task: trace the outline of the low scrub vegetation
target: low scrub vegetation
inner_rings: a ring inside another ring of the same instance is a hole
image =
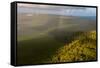
[[[55,55],[51,57],[51,62],[55,62],[53,63],[60,62],[66,62],[81,61],[85,61],[96,60],[96,31],[90,31],[92,32],[88,32],[80,33],[82,34],[77,37],[75,37],[77,38],[70,43],[68,44],[64,44],[66,45],[62,47],[57,50]]]

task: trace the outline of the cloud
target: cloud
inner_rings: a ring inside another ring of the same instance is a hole
[[[96,8],[86,7],[82,7],[68,6],[59,6],[47,5],[33,4],[32,4],[18,3],[18,12],[21,13],[39,13],[52,14],[62,15],[66,15],[79,16],[96,16]]]
[[[31,4],[19,3],[18,2],[17,6],[20,7],[32,8],[37,7],[38,8],[39,7],[44,8],[48,8],[50,6],[46,5],[43,5]]]

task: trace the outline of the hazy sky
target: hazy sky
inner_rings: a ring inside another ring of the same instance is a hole
[[[63,15],[74,16],[96,16],[96,8],[88,7],[81,7],[67,6],[58,6],[48,5],[44,5],[30,4],[25,4],[19,3],[18,6],[18,13],[27,13],[31,14],[32,13],[36,13],[49,14]]]

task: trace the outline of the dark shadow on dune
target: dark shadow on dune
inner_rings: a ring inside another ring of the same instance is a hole
[[[34,39],[24,41],[18,42],[17,52],[18,64],[33,64],[42,63],[42,61],[46,61],[48,57],[49,59],[51,55],[54,54],[55,51],[60,47],[64,45],[64,43],[59,42],[54,39],[47,36],[48,37],[42,37]]]
[[[17,58],[18,62],[16,62],[20,65],[21,64],[33,64],[46,63],[50,62],[50,56],[51,58],[53,54],[54,55],[58,48],[63,47],[67,42],[67,44],[74,40],[74,37],[76,37],[83,33],[84,32],[70,32],[60,31],[54,30],[50,32],[49,31],[48,35],[42,36],[38,38],[27,40],[18,42],[17,51]]]

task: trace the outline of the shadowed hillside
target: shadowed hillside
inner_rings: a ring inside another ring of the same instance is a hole
[[[66,39],[66,42],[64,42],[65,40],[63,41],[55,38],[51,36],[46,35],[41,37],[29,40],[19,42],[18,45],[18,51],[17,49],[18,53],[17,51],[18,55],[17,53],[18,59],[18,64],[30,64],[45,63],[49,63],[64,62],[80,61],[95,60],[96,60],[96,32],[94,31],[90,31],[92,32],[80,32],[72,33],[69,35],[65,37],[69,39]]]

